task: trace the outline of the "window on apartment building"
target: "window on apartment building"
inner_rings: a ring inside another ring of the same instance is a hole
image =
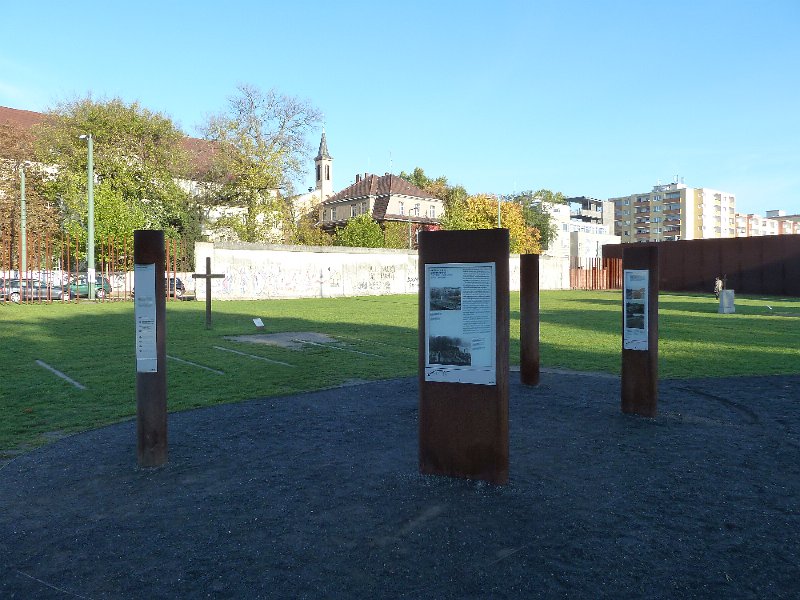
[[[334,206],[334,208],[331,208],[330,213],[331,217],[330,215],[331,220],[336,220],[337,218],[337,210]]]
[[[654,217],[652,220],[653,223],[659,223],[661,222],[661,218],[659,217]]]
[[[350,215],[351,217],[355,217],[357,213],[357,206],[354,204],[350,206]]]
[[[622,216],[628,216],[630,214],[630,210],[624,210],[621,212]]]
[[[660,205],[658,205],[653,208],[653,210],[656,212],[661,212],[662,208],[662,206]]]
[[[367,213],[367,204],[366,202],[362,202],[361,205],[361,214],[363,214]]]
[[[403,202],[399,202],[399,213],[401,216],[405,214],[404,204]]]
[[[420,204],[418,203],[416,203],[413,210],[414,210],[415,217],[420,215]]]
[[[624,200],[623,201],[623,205],[630,205],[630,199],[626,199]]]
[[[436,210],[435,205],[430,205],[428,213],[428,216],[431,218],[435,218],[436,214]]]

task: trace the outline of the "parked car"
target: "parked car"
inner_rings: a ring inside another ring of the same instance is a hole
[[[185,295],[185,286],[180,278],[170,277],[165,279],[165,287],[168,295],[180,299]],[[135,297],[135,290],[131,290],[131,296]]]
[[[4,299],[10,300],[11,302],[18,303],[22,300],[67,300],[74,297],[69,290],[54,284],[42,281],[29,279],[20,281],[19,279],[9,279],[3,281],[0,287],[0,295]]]
[[[88,280],[86,275],[79,275],[71,279],[68,284],[68,288],[73,295],[77,297],[89,297]],[[112,292],[112,287],[108,279],[101,275],[96,275],[94,291],[96,299],[102,299]]]
[[[183,283],[179,278],[173,277],[169,277],[167,284],[168,294],[176,298],[182,298],[185,293],[185,287]]]

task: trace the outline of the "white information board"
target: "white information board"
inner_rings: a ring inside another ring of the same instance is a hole
[[[425,265],[425,323],[426,327],[425,354],[425,381],[496,385],[496,264],[492,263],[450,263]]]
[[[648,350],[648,310],[649,270],[625,270],[624,272],[624,306],[623,349],[644,351]]]
[[[155,264],[134,264],[135,300],[135,314],[136,362],[137,372],[147,373],[157,372],[156,313]]]

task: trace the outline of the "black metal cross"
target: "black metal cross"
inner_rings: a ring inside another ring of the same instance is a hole
[[[225,274],[211,274],[211,258],[206,256],[206,270],[205,274],[199,273],[192,274],[192,278],[199,279],[205,279],[206,287],[206,292],[205,296],[206,304],[206,329],[211,329],[211,280],[214,278],[224,278]]]

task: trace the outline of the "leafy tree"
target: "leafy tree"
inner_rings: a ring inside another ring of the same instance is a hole
[[[407,249],[414,246],[414,242],[416,234],[417,228],[412,224],[400,222],[387,222],[383,224],[384,242],[383,246],[386,248],[401,249]]]
[[[475,195],[454,204],[442,220],[441,224],[443,229],[457,230],[488,229],[497,227],[498,199],[485,195]],[[541,249],[538,231],[526,224],[521,205],[510,202],[500,202],[501,226],[509,230],[511,252],[518,253],[539,253]]]
[[[548,205],[563,204],[567,201],[562,192],[554,192],[544,189],[535,191],[531,190],[509,195],[506,200],[520,205],[527,225],[536,229],[539,233],[542,248],[547,249],[557,236],[558,224],[547,209]]]
[[[26,228],[29,234],[51,234],[58,229],[58,216],[52,205],[39,193],[43,172],[37,163],[33,162],[32,136],[28,130],[12,124],[0,124],[0,238],[5,247],[10,249],[15,255],[18,248],[21,223],[21,175],[24,170],[26,185],[25,195],[26,203]]]
[[[296,222],[290,222],[286,230],[287,234],[284,241],[289,244],[319,246],[328,246],[333,245],[333,236],[320,228],[317,223],[318,219],[320,203],[316,203],[307,213],[302,215]]]
[[[429,193],[433,196],[443,201],[446,214],[451,204],[466,199],[468,195],[466,191],[463,187],[458,185],[454,186],[448,184],[446,177],[442,176],[432,179],[426,176],[422,168],[416,167],[412,173],[401,172],[399,176],[412,184]]]
[[[368,214],[362,214],[348,220],[345,227],[338,229],[335,235],[335,244],[339,246],[375,248],[381,248],[384,244],[384,235],[380,225]]]
[[[183,233],[188,208],[188,194],[180,187],[178,180],[186,171],[188,162],[181,145],[183,135],[169,118],[142,108],[138,103],[128,104],[119,99],[96,101],[90,97],[60,104],[48,114],[44,123],[34,128],[36,156],[39,163],[50,167],[51,176],[45,179],[41,187],[43,196],[59,209],[62,228],[74,238],[86,241],[87,195],[87,142],[78,136],[91,134],[93,138],[95,221],[96,240],[110,234],[118,238],[132,235],[133,230],[139,228],[162,228],[173,234]]]
[[[241,85],[236,96],[231,97],[225,112],[210,117],[204,128],[204,136],[215,144],[213,163],[205,182],[205,192],[201,202],[207,214],[215,210],[226,215],[216,222],[218,226],[231,228],[243,241],[277,241],[284,237],[284,227],[288,227],[291,220],[291,212],[283,198],[291,194],[293,181],[303,173],[304,160],[311,150],[306,141],[307,132],[320,121],[320,113],[306,102],[280,94],[274,90],[263,92],[253,86]]]

